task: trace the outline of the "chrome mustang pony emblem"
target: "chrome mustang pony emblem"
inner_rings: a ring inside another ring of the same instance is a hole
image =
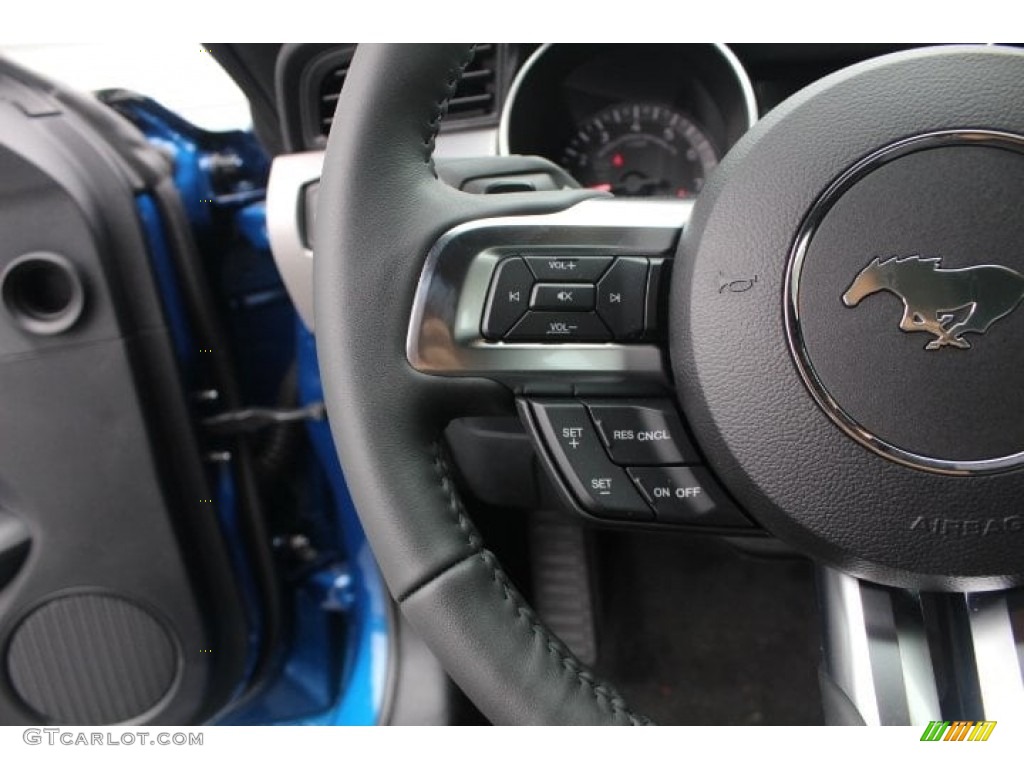
[[[962,336],[967,333],[984,334],[995,322],[1011,313],[1024,297],[1024,276],[1012,269],[996,265],[982,265],[959,269],[942,269],[940,258],[924,258],[916,255],[904,258],[875,259],[858,274],[841,299],[847,307],[854,307],[867,296],[885,289],[903,300],[904,312],[898,327],[905,332],[930,332],[936,337],[924,347],[929,351],[949,346],[967,350],[972,345]]]

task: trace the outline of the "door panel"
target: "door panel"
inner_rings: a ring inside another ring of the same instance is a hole
[[[218,711],[242,684],[247,649],[246,620],[217,521],[210,488],[134,205],[147,186],[69,102],[45,92],[21,72],[0,62],[0,439],[0,724],[202,721]]]

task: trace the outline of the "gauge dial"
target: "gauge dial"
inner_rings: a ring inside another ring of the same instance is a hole
[[[703,131],[688,117],[677,110],[663,105],[643,103],[623,103],[604,109],[581,125],[564,150],[561,163],[582,186],[627,196],[690,198],[700,193],[707,175],[719,162],[717,151]]]

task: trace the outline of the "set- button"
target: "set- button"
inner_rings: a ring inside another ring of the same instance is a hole
[[[609,460],[585,407],[581,403],[570,401],[534,402],[532,406],[538,428],[572,494],[586,510],[599,517],[633,520],[654,520],[654,514],[642,500],[625,470]]]

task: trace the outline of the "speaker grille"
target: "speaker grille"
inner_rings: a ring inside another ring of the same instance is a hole
[[[53,599],[35,610],[19,625],[12,638],[7,659],[9,676],[14,688],[26,705],[47,721],[60,724],[93,725],[117,723],[136,718],[152,709],[169,692],[176,678],[179,662],[177,647],[166,629],[150,612],[126,600],[104,594],[76,594]]]

